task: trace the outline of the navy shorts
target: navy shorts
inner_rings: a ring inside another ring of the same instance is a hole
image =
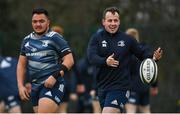
[[[8,110],[16,106],[20,106],[20,99],[18,95],[11,95],[9,96],[5,98],[4,97],[2,101],[6,104],[5,105],[6,109]]]
[[[54,88],[46,88],[44,85],[44,84],[39,87],[38,89],[34,90],[32,88],[31,95],[31,99],[33,106],[37,106],[38,104],[39,99],[44,97],[48,98],[52,100],[58,105],[62,102],[62,99],[64,95],[64,89],[65,85],[64,81],[61,82],[57,81],[53,87]]]
[[[129,91],[114,90],[112,91],[106,91],[102,92],[102,91],[100,92],[99,90],[98,95],[101,107],[103,110],[103,107],[112,107],[120,109],[122,111],[124,108],[125,103],[126,103],[129,96]]]
[[[150,104],[150,98],[149,91],[143,92],[132,92],[134,91],[130,92],[130,96],[128,100],[128,104],[129,103],[137,105],[146,106]]]

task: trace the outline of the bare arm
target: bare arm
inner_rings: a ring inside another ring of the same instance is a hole
[[[27,90],[24,85],[24,83],[26,72],[27,59],[26,56],[24,56],[20,55],[19,58],[17,66],[17,80],[19,92],[20,96],[22,100],[28,100],[29,98],[29,94]]]
[[[68,69],[69,71],[74,64],[74,61],[72,53],[70,53],[68,54],[63,57],[63,61],[62,64],[66,66]],[[62,77],[64,74],[64,73],[61,69],[60,73]]]
[[[27,58],[24,56],[20,55],[19,58],[17,68],[17,77],[18,87],[23,86],[24,86],[24,83],[26,70]]]
[[[72,53],[70,53],[66,55],[61,59],[63,60],[62,64],[66,67],[67,67],[68,70],[70,70],[74,63],[74,61]],[[46,78],[45,84],[44,82],[45,87],[50,88],[52,88],[56,82],[56,79],[51,75],[47,80]],[[65,71],[61,70],[59,72],[61,76],[64,76],[64,72]]]

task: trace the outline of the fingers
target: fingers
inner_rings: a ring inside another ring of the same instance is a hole
[[[56,82],[56,80],[53,76],[49,76],[49,78],[45,81],[44,86],[47,88],[52,88]]]
[[[28,91],[25,91],[25,94],[26,98],[25,99],[29,100],[29,98],[30,96]]]
[[[118,61],[113,58],[109,58],[107,61],[108,65],[114,67],[118,67],[119,63],[119,61]]]
[[[113,54],[108,57],[114,57],[114,52]]]
[[[158,53],[162,54],[163,52],[163,50],[159,47],[157,50]]]
[[[24,87],[22,88],[21,88],[19,93],[20,95],[20,97],[21,99],[27,101],[25,100],[29,100],[30,96],[26,88]]]
[[[112,67],[118,67],[119,63],[120,62],[115,60],[112,62],[113,63],[109,65]]]
[[[22,94],[21,93],[20,98],[24,101],[28,101],[29,99],[29,98],[26,93]]]
[[[106,60],[107,65],[113,67],[118,67],[119,63],[119,61],[118,61],[113,58],[114,54],[113,52],[113,54],[109,56]]]
[[[46,88],[51,88],[55,85],[48,82],[45,82],[44,85]]]
[[[31,92],[32,86],[30,83],[26,83],[25,86],[25,87],[30,95]]]
[[[156,53],[157,54],[162,55],[163,51],[160,47],[155,51]]]
[[[53,86],[53,85],[45,82],[44,85],[46,88],[52,88]]]
[[[163,50],[159,47],[158,49],[154,51],[153,59],[157,60],[161,59],[163,52]]]

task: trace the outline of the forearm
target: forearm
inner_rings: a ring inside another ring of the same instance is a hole
[[[72,53],[70,53],[68,54],[63,57],[63,61],[62,64],[66,66],[68,69],[69,71],[71,69],[74,64],[74,61]]]
[[[74,61],[72,53],[70,53],[66,55],[63,57],[63,62],[61,63],[62,65],[61,64],[59,72],[61,76],[64,76],[64,73],[69,70],[71,69],[74,64]],[[57,77],[57,73],[56,75],[55,73],[56,76],[52,75],[55,77]]]
[[[106,58],[104,57],[99,56],[97,50],[95,49],[91,49],[89,48],[87,52],[88,61],[92,64],[98,66],[102,66],[106,65]]]
[[[91,64],[93,64],[99,66],[105,66],[106,64],[106,58],[105,57],[101,57],[97,55],[91,55],[93,56],[89,56],[88,58]]]
[[[21,65],[18,65],[17,70],[17,77],[18,87],[23,86],[24,86],[25,74],[25,69],[20,66]]]
[[[17,67],[17,79],[18,87],[20,87],[24,86],[25,77],[26,71],[26,61],[24,57],[20,56]]]
[[[100,52],[99,47],[97,39],[99,39],[97,37],[93,37],[90,41],[88,45],[87,52],[87,56],[90,63],[97,66],[105,66],[106,65],[106,61],[107,57],[101,56],[99,50]]]

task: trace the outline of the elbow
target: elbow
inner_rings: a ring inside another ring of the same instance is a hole
[[[89,53],[87,53],[87,59],[90,64],[93,64],[93,56],[94,58],[93,54]]]

